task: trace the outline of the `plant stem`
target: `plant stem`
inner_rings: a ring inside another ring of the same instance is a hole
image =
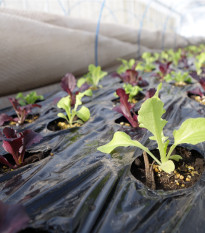
[[[177,145],[173,144],[170,148],[170,149],[167,155],[167,158],[168,160],[171,155],[173,151]]]

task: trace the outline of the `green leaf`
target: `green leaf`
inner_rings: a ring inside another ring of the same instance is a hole
[[[170,173],[174,171],[175,170],[175,166],[173,162],[174,161],[169,160],[165,162],[160,165],[160,168],[167,173]]]
[[[71,103],[70,96],[68,96],[61,98],[61,100],[57,103],[57,107],[60,108],[64,109],[66,112],[68,118],[70,121],[71,115]]]
[[[129,100],[127,101],[132,102],[133,98],[141,91],[143,90],[143,89],[136,85],[137,86],[133,86],[130,84],[124,84],[123,86],[125,90],[126,94],[129,94]]]
[[[85,122],[89,120],[90,118],[90,112],[88,108],[84,106],[82,106],[81,109],[76,112],[76,113],[78,117],[79,118]]]
[[[104,153],[109,153],[113,151],[116,148],[120,146],[126,147],[131,146],[135,146],[145,151],[160,165],[161,165],[161,162],[150,152],[148,148],[143,146],[140,142],[131,139],[130,136],[123,132],[119,132],[119,131],[115,133],[112,140],[110,142],[103,146],[98,147],[97,150],[98,150]]]
[[[68,121],[67,117],[62,113],[58,113],[57,116],[61,118],[63,118],[67,121]]]
[[[178,162],[178,161],[182,159],[183,158],[179,155],[171,155],[169,158]]]
[[[150,131],[153,135],[153,136],[149,138],[156,141],[158,145],[158,148],[160,152],[160,157],[162,162],[166,162],[166,153],[167,143],[164,142],[167,140],[167,136],[166,138],[163,133],[163,129],[167,122],[167,121],[161,118],[164,113],[165,113],[165,109],[163,108],[164,104],[157,96],[160,88],[161,88],[161,84],[157,87],[157,91],[153,97],[146,100],[142,105],[138,113],[138,118],[139,126],[143,128],[145,128]]]
[[[86,78],[85,78],[81,77],[83,78],[78,79],[77,84],[78,89],[79,88],[86,82]]]
[[[191,118],[184,121],[178,130],[174,130],[173,134],[174,136],[174,144],[177,145],[184,143],[188,143],[194,145],[205,141],[205,118]]]

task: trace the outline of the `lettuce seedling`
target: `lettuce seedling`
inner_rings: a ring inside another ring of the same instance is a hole
[[[133,110],[134,104],[132,104],[128,102],[129,96],[130,95],[126,94],[124,89],[120,88],[116,90],[116,94],[120,97],[120,105],[114,107],[113,110],[118,112],[122,114],[129,122],[133,128],[135,128],[139,126],[137,116]]]
[[[11,103],[17,115],[18,116],[14,118],[4,113],[0,115],[0,126],[2,126],[5,122],[12,121],[13,121],[20,125],[21,124],[23,124],[25,120],[27,115],[32,111],[32,108],[37,107],[41,108],[41,105],[35,104],[30,104],[25,106],[21,106],[18,101],[17,99],[13,98],[9,98],[9,100]]]
[[[192,78],[190,77],[188,72],[183,72],[185,73],[179,72],[172,71],[172,72],[167,74],[164,78],[164,80],[168,82],[173,82],[181,84],[179,83],[181,83],[185,84],[183,83],[188,83],[188,84],[192,82]]]
[[[131,59],[127,61],[128,60],[122,59],[117,59],[120,60],[122,62],[122,66],[121,64],[117,69],[117,73],[120,74],[124,73],[126,70],[130,70],[131,69],[135,70],[136,64],[136,63],[135,59]]]
[[[134,69],[139,70],[146,71],[148,72],[153,70],[154,68],[155,70],[155,65],[153,63],[158,60],[159,56],[159,54],[158,53],[154,53],[152,56],[152,54],[148,52],[144,52],[142,55],[143,62],[142,60],[142,62],[138,62],[136,68]]]
[[[149,85],[147,81],[143,80],[142,77],[139,76],[139,72],[134,69],[131,69],[127,70],[123,73],[121,74],[117,74],[116,72],[115,77],[119,77],[124,83],[128,83],[134,86],[137,85],[141,87],[145,87],[145,86]]]
[[[146,100],[142,105],[138,113],[138,118],[139,126],[146,129],[151,132],[153,136],[150,137],[150,140],[153,140],[157,142],[159,152],[160,156],[160,159],[156,158],[156,157],[148,148],[144,146],[138,141],[130,139],[130,136],[123,132],[116,132],[112,140],[108,144],[96,148],[100,151],[104,153],[109,153],[117,147],[122,146],[126,147],[129,146],[135,146],[141,149],[146,152],[158,163],[162,170],[170,174],[175,168],[174,162],[171,160],[179,161],[182,157],[176,154],[172,154],[176,146],[180,144],[187,143],[194,145],[205,141],[205,118],[191,118],[184,121],[178,130],[174,130],[173,134],[174,138],[174,142],[168,151],[168,146],[169,142],[168,137],[164,137],[163,129],[167,122],[167,121],[161,118],[164,113],[167,111],[163,108],[164,104],[158,97],[159,91],[162,85],[160,83],[155,94],[152,98]]]
[[[200,53],[197,57],[196,55],[195,66],[196,70],[198,75],[200,75],[202,71],[202,65],[204,65],[205,63],[205,52]]]
[[[44,97],[41,95],[36,95],[38,94],[34,91],[32,92],[31,92],[25,96],[21,93],[21,92],[17,94],[16,99],[18,99],[19,104],[22,106],[28,105],[29,104],[33,104],[38,100],[44,100]]]
[[[66,115],[62,113],[58,113],[58,117],[64,118],[72,128],[73,123],[76,123],[83,124],[83,122],[85,122],[89,120],[90,116],[90,112],[88,108],[84,106],[83,106],[78,110],[77,110],[80,105],[82,105],[82,104],[81,100],[83,96],[88,95],[86,96],[91,96],[92,95],[92,91],[89,89],[82,93],[78,93],[76,96],[76,101],[74,106],[73,108],[71,104],[71,100],[70,96],[63,97],[57,104],[57,107],[60,108],[64,109],[67,115]],[[80,120],[75,119],[78,117]]]
[[[71,73],[67,73],[61,80],[61,86],[64,91],[67,92],[70,97],[71,101],[71,106],[73,107],[75,105],[76,99],[76,95],[80,92],[87,90],[90,87],[86,84],[83,84],[79,90],[75,92],[74,91],[74,90],[76,87],[77,82],[75,77]],[[89,91],[89,92],[92,97],[92,90]]]
[[[199,75],[198,75],[196,71],[191,71],[193,72],[190,72],[191,77],[198,81],[198,82],[201,86],[203,89],[203,93],[198,87],[187,92],[189,93],[187,94],[196,95],[200,96],[201,100],[204,100],[205,98],[205,78]]]
[[[107,74],[107,72],[104,72],[102,71],[100,66],[96,66],[92,64],[91,63],[88,67],[88,71],[89,71],[88,73],[78,80],[77,85],[80,88],[84,83],[88,83],[86,84],[91,85],[91,87],[95,89],[99,87],[99,81],[104,78]]]
[[[37,143],[43,138],[40,134],[35,132],[31,130],[26,130],[22,132],[18,133],[14,130],[12,128],[6,127],[3,130],[3,134],[0,133],[0,139],[3,140],[3,145],[2,145],[5,151],[12,155],[16,165],[14,166],[8,162],[8,161],[2,154],[0,157],[0,162],[10,167],[11,168],[15,168],[20,166],[23,165],[25,152],[32,144]]]
[[[129,95],[129,97],[128,101],[131,103],[135,102],[134,101],[135,96],[140,92],[143,90],[143,89],[136,85],[137,86],[132,86],[131,84],[127,83],[128,84],[124,84],[123,87],[125,91],[125,93]]]

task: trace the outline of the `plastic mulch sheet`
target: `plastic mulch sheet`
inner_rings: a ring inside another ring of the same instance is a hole
[[[117,232],[144,232],[148,233],[159,232],[204,232],[205,214],[205,175],[203,174],[199,182],[194,187],[182,190],[172,191],[165,191],[161,190],[155,191],[150,190],[140,182],[136,180],[130,171],[131,164],[137,156],[142,154],[141,150],[133,147],[125,148],[119,147],[110,155],[99,152],[96,148],[110,141],[117,130],[123,130],[142,143],[151,148],[157,147],[149,139],[150,133],[140,133],[127,126],[122,126],[114,122],[122,115],[112,110],[113,106],[114,93],[117,88],[122,86],[118,78],[107,77],[100,83],[104,87],[94,92],[93,97],[86,97],[82,100],[90,110],[92,118],[81,127],[54,132],[47,129],[47,124],[57,118],[57,112],[61,111],[56,107],[55,98],[65,96],[65,92],[61,91],[49,96],[45,101],[41,102],[43,108],[34,110],[41,115],[35,122],[19,127],[18,130],[31,129],[42,134],[43,140],[38,144],[33,146],[30,151],[35,152],[52,150],[52,154],[42,160],[4,174],[0,174],[0,199],[8,204],[15,203],[22,203],[31,219],[27,231],[32,232],[79,232],[83,233],[92,232],[106,233]],[[172,133],[186,118],[205,117],[205,107],[187,96],[187,90],[192,89],[199,84],[192,84],[185,87],[178,87],[164,82],[159,96],[165,104],[164,106],[167,111],[164,116],[168,122],[165,128],[165,135],[170,136],[173,142]],[[153,87],[157,87],[158,82],[148,73],[144,76],[150,85],[143,90]],[[192,147],[204,156],[204,143]],[[136,104],[136,110],[140,107],[142,100]],[[11,109],[1,111],[13,114]],[[1,154],[6,153],[1,150]]]

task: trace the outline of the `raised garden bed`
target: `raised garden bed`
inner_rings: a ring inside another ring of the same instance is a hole
[[[205,208],[203,208],[205,180],[204,166],[205,146],[204,142],[195,145],[183,144],[175,150],[186,160],[181,160],[166,181],[166,187],[162,186],[162,180],[157,178],[165,173],[155,163],[153,167],[158,188],[154,189],[146,184],[144,162],[141,149],[134,147],[117,147],[110,154],[102,153],[96,149],[106,144],[112,139],[115,132],[122,131],[151,150],[157,147],[156,142],[148,138],[152,135],[146,130],[130,124],[130,115],[126,118],[119,112],[113,110],[113,101],[117,97],[113,94],[123,86],[120,78],[113,78],[111,74],[104,77],[100,82],[101,88],[96,83],[92,96],[82,96],[82,105],[89,109],[90,118],[75,127],[61,129],[58,125],[58,121],[66,123],[66,119],[58,118],[57,113],[65,114],[64,109],[56,107],[61,97],[65,97],[66,93],[60,90],[39,103],[42,107],[35,110],[35,114],[39,114],[39,118],[34,122],[13,127],[18,133],[28,129],[41,134],[42,140],[34,144],[25,153],[26,162],[17,168],[1,167],[0,184],[1,189],[0,200],[7,204],[19,203],[24,206],[30,220],[28,226],[20,232],[139,232],[203,232]],[[167,112],[162,117],[168,122],[164,128],[164,135],[170,138],[170,146],[174,143],[172,131],[179,128],[186,119],[193,118],[205,118],[205,110],[203,105],[190,98],[187,93],[200,85],[192,78],[192,84],[181,87],[176,86],[162,80],[162,88],[158,94]],[[137,116],[140,109],[145,100],[147,91],[151,88],[157,88],[160,82],[154,75],[159,71],[158,62],[154,61],[155,69],[151,66],[151,71],[143,70],[143,63],[140,64],[139,74],[149,85],[143,87],[138,102],[125,104],[133,111],[131,117]],[[4,155],[13,164],[12,158],[0,146],[0,155]],[[182,71],[184,62],[180,62],[179,67],[172,63],[170,68]],[[12,109],[0,110],[0,112],[12,116],[14,113]],[[115,102],[115,107],[121,105],[121,101]],[[146,62],[146,70],[151,65]],[[75,85],[72,91],[77,95],[74,89],[78,89]],[[148,156],[150,166],[153,162]],[[2,125],[1,132],[7,126]],[[171,182],[175,183],[175,188],[172,187]],[[130,70],[135,63],[131,62]],[[186,72],[190,71],[186,65]],[[153,94],[146,98],[152,98]],[[123,121],[127,124],[119,124]],[[74,121],[78,121],[77,117]]]

